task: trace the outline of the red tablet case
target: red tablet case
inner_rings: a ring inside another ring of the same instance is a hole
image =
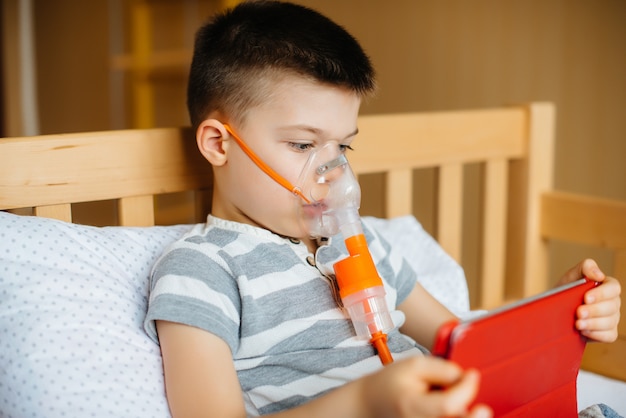
[[[452,360],[464,368],[478,368],[481,373],[481,382],[475,403],[484,403],[492,408],[496,417],[578,417],[577,404],[576,381],[586,340],[574,327],[577,306],[582,305],[584,293],[598,283],[585,279],[581,280],[491,311],[484,315],[465,321],[451,321],[440,328],[432,354]]]

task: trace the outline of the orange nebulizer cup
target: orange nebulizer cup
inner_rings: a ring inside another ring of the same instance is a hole
[[[364,234],[358,234],[350,237],[345,241],[350,256],[334,264],[334,268],[340,295],[344,306],[352,321],[357,336],[369,339],[376,349],[384,365],[393,361],[386,342],[387,340],[386,333],[394,327],[386,302],[383,284],[368,249]]]

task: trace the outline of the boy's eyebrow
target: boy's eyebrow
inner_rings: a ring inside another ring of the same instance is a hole
[[[295,125],[291,126],[287,126],[280,129],[286,131],[292,129],[300,130],[304,131],[309,132],[318,136],[324,133],[324,130],[312,126],[306,125]],[[341,139],[347,139],[357,135],[359,131],[358,126],[354,131],[347,135],[343,138]]]

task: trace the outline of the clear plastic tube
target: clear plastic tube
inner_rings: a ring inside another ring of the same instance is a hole
[[[377,332],[387,332],[393,329],[393,323],[386,304],[385,295],[386,293],[383,286],[369,287],[346,296],[342,301],[352,320],[357,336],[361,337],[370,338]]]

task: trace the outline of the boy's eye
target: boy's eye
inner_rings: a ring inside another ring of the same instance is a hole
[[[289,145],[297,151],[304,152],[309,150],[313,148],[315,146],[311,143],[306,143],[290,142]]]
[[[300,152],[304,152],[309,151],[315,147],[315,144],[311,143],[307,143],[289,142],[289,146],[295,149],[296,151]],[[346,144],[339,144],[339,152],[344,153],[348,150],[353,150],[353,149],[350,145]]]

